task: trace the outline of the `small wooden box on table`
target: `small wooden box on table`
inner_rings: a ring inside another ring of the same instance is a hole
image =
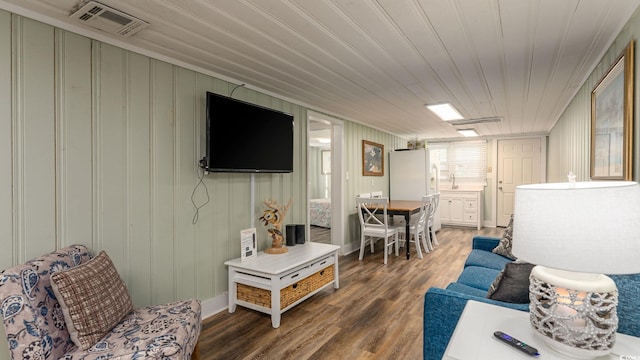
[[[288,247],[288,252],[283,254],[266,254],[262,252],[258,253],[256,257],[243,261],[239,258],[224,262],[229,268],[229,312],[233,313],[238,305],[271,315],[273,328],[278,328],[280,324],[281,314],[318,292],[332,284],[335,289],[339,289],[338,252],[339,246],[327,244],[309,242],[304,244]]]

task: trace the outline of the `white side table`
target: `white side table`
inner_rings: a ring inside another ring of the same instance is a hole
[[[281,314],[333,283],[335,289],[339,289],[338,254],[339,245],[308,242],[307,243],[288,247],[288,252],[283,254],[266,254],[260,251],[256,257],[243,261],[239,258],[224,262],[229,268],[229,312],[233,313],[238,305],[266,313],[271,315],[273,328],[280,327]]]
[[[501,360],[518,359],[531,360],[535,359],[554,360],[567,360],[568,358],[548,348],[530,326],[528,313],[499,306],[469,300],[463,312],[446,350],[443,359],[452,360]],[[640,338],[617,333],[616,338],[616,343],[613,350],[613,354],[598,359],[606,360],[633,359],[640,359]],[[530,356],[501,342],[492,335],[496,331],[502,331],[536,348],[541,355],[537,357]]]

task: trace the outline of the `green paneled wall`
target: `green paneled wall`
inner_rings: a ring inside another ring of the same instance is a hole
[[[597,83],[632,39],[636,40],[634,92],[634,139],[635,145],[633,149],[633,179],[638,182],[640,165],[640,148],[637,143],[640,138],[640,108],[638,99],[640,98],[640,56],[637,51],[638,41],[640,37],[640,8],[630,18],[596,67],[583,84],[562,115],[552,130],[549,134],[547,182],[560,182],[567,181],[567,173],[572,170],[576,175],[578,181],[586,181],[590,179],[591,93]]]
[[[221,297],[227,289],[227,270],[223,262],[239,256],[239,231],[250,226],[251,212],[258,218],[263,210],[262,200],[271,198],[284,202],[293,197],[293,205],[287,216],[287,223],[306,223],[307,180],[306,108],[247,88],[238,88],[233,97],[294,114],[294,174],[255,174],[256,206],[250,209],[250,175],[217,173],[204,176],[204,186],[198,186],[200,172],[196,163],[205,153],[205,91],[228,95],[235,85],[219,79],[160,61],[0,10],[0,247],[0,269],[23,262],[40,254],[72,244],[86,244],[95,251],[106,250],[127,283],[136,307],[195,296],[204,300]],[[363,177],[361,171],[361,139],[384,143],[386,152],[406,145],[406,140],[348,121],[344,121],[345,168],[350,177],[345,182],[345,219],[354,215],[354,194],[381,189],[388,194],[388,162],[383,177]],[[270,244],[265,227],[257,224],[261,250]],[[347,223],[344,241],[350,249],[358,244]],[[194,225],[195,209],[191,199],[198,205],[205,203],[208,190],[209,203],[201,208]]]
[[[13,229],[19,258],[36,256],[44,250],[52,249],[56,233],[55,218],[49,214],[55,214],[55,162],[54,85],[54,47],[53,42],[54,28],[25,18],[13,17],[12,26],[12,93],[30,94],[12,99],[13,160],[13,182],[14,215]]]

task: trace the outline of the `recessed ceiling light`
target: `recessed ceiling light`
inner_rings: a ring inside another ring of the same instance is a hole
[[[424,105],[433,112],[443,120],[445,121],[456,120],[464,119],[464,117],[460,114],[458,110],[454,108],[452,104],[448,103],[440,103],[442,104]]]
[[[475,137],[479,136],[475,129],[458,129],[457,132],[462,135],[466,137]]]

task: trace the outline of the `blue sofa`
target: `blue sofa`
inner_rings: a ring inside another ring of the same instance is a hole
[[[529,310],[529,304],[514,304],[487,299],[486,295],[490,286],[505,264],[512,260],[490,252],[500,243],[498,238],[482,236],[474,236],[472,243],[472,250],[465,263],[463,271],[456,282],[449,284],[446,289],[436,288],[429,288],[425,295],[424,304],[423,359],[428,360],[434,360],[441,359],[468,299],[525,311]],[[619,291],[619,300],[618,309],[619,325],[618,332],[640,337],[640,274],[633,275],[611,275],[610,277],[615,281]]]

